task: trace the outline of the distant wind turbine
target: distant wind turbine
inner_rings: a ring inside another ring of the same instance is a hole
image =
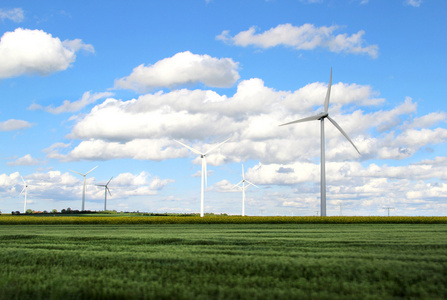
[[[321,128],[321,163],[320,161],[321,169],[321,181],[320,185],[321,197],[320,196],[321,204],[321,216],[326,216],[326,187],[325,164],[325,142],[324,119],[326,118],[338,129],[353,146],[358,153],[361,154],[357,148],[348,136],[340,126],[329,116],[328,111],[330,96],[332,80],[332,67],[331,69],[330,79],[326,96],[324,104],[324,112],[310,117],[308,117],[280,125],[279,126],[289,125],[291,124],[305,122],[309,121],[320,120]]]
[[[24,184],[24,187],[19,195],[24,194],[24,213],[26,213],[27,198],[27,194],[28,186],[23,177],[21,175],[21,178]]]
[[[111,196],[112,196],[110,191],[108,187],[108,185],[112,179],[114,177],[111,177],[109,181],[104,185],[98,185],[96,186],[101,186],[105,188],[105,198],[104,207],[104,211],[106,211],[107,199],[107,191],[110,195]]]
[[[242,189],[242,216],[245,216],[245,194],[246,188],[247,190],[250,185],[256,186],[255,187],[259,188],[259,187],[249,181],[245,179],[244,170],[243,164],[242,166],[242,181],[241,181],[237,184],[233,186],[233,188],[238,187],[241,189]],[[239,185],[242,184],[242,186]],[[247,182],[247,186],[246,184]]]
[[[76,173],[84,177],[83,184],[83,190],[82,203],[82,207],[81,211],[84,211],[85,205],[85,199],[86,183],[86,175],[87,175],[91,172],[99,166],[97,166],[95,167],[86,173],[84,174],[71,170],[70,171],[74,173]]]
[[[202,160],[201,182],[201,201],[200,216],[203,217],[204,215],[204,189],[207,185],[207,169],[206,156],[211,152],[219,147],[223,144],[227,142],[230,138],[229,138],[224,141],[208,150],[207,152],[203,153],[176,140],[175,141],[190,150],[194,153],[200,155]]]

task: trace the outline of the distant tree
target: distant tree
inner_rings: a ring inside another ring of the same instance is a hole
[[[54,209],[50,212],[52,213],[54,213],[52,214],[58,213],[57,209]]]
[[[26,214],[32,214],[33,212],[33,210],[29,209],[27,209],[26,212]]]

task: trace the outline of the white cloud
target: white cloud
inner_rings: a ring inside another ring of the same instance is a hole
[[[168,179],[161,179],[156,176],[152,177],[149,173],[143,171],[140,174],[136,175],[129,173],[124,173],[120,174],[109,183],[109,188],[114,191],[114,195],[118,198],[126,198],[132,196],[140,196],[155,195],[166,186],[174,180]],[[103,197],[103,194],[100,196]]]
[[[65,40],[62,42],[63,46],[69,49],[74,52],[78,52],[76,51],[83,50],[91,53],[95,53],[94,48],[91,44],[84,44],[81,39],[75,39],[73,40]]]
[[[84,43],[80,40],[67,41],[61,42],[59,38],[53,36],[41,30],[34,30],[18,28],[14,31],[4,33],[0,41],[0,78],[8,78],[23,75],[39,75],[44,76],[59,71],[65,70],[75,61],[76,57],[75,52],[82,49],[92,52],[94,51],[92,46]]]
[[[28,154],[24,156],[19,158],[14,161],[6,163],[8,164],[6,165],[15,166],[31,166],[39,164],[39,161],[31,156],[32,155]]]
[[[42,106],[34,103],[29,106],[27,110],[37,110],[41,109],[51,113],[56,114],[71,112],[76,112],[88,105],[95,103],[97,100],[108,97],[113,96],[113,93],[109,92],[94,93],[92,94],[89,92],[85,92],[82,97],[82,98],[76,101],[71,102],[68,100],[64,100],[62,105],[55,107],[52,105],[46,107],[42,107]]]
[[[77,145],[47,149],[48,157],[65,161],[90,160],[104,160],[126,158],[160,161],[189,155],[188,150],[175,143],[173,139],[181,140],[196,149],[205,149],[231,136],[231,139],[207,160],[212,165],[220,165],[231,161],[258,160],[264,164],[277,163],[288,163],[296,161],[311,163],[319,157],[319,122],[310,122],[278,127],[280,124],[314,114],[321,109],[327,86],[321,83],[311,83],[295,91],[279,91],[266,87],[260,78],[241,81],[234,96],[222,96],[211,90],[176,90],[166,93],[160,92],[143,95],[136,99],[125,101],[110,98],[97,105],[87,114],[77,119],[69,138],[81,140]],[[407,97],[402,104],[388,110],[371,111],[371,107],[383,103],[384,99],[376,98],[377,93],[368,86],[338,83],[333,85],[330,113],[351,138],[362,154],[360,157],[340,132],[328,122],[326,128],[327,159],[332,161],[382,159],[402,159],[410,157],[427,146],[444,143],[446,139],[446,129],[433,126],[429,128],[419,128],[423,125],[435,125],[443,120],[444,112],[416,117],[417,104]],[[368,107],[368,113],[358,109],[352,111],[352,105]],[[349,107],[348,111],[342,110],[345,105]],[[196,159],[193,163],[201,163]]]
[[[81,176],[73,175],[67,172],[63,173],[55,170],[44,173],[35,173],[25,176],[23,176],[29,187],[28,194],[30,200],[44,201],[48,204],[40,206],[50,209],[49,205],[53,205],[54,202],[64,202],[68,200],[82,199],[82,192],[83,180]],[[133,196],[150,196],[155,195],[169,184],[174,181],[170,179],[161,179],[156,176],[152,176],[148,173],[143,171],[139,174],[122,173],[113,178],[109,185],[110,190],[113,196],[109,200],[124,199]],[[23,187],[23,183],[18,172],[9,175],[5,174],[0,174],[0,196],[4,197],[17,197]],[[86,197],[87,201],[104,200],[104,188],[95,185],[104,183],[99,181],[94,177],[87,177],[87,182]],[[91,204],[87,204],[85,208],[90,210]]]
[[[230,87],[239,79],[238,68],[238,64],[229,58],[215,58],[208,55],[198,55],[188,51],[179,53],[171,57],[159,61],[152,65],[147,66],[141,65],[133,69],[132,73],[128,76],[115,81],[115,88],[130,89],[137,91],[144,91],[159,87],[175,87],[200,83],[212,87]]]
[[[83,141],[68,154],[64,155],[58,152],[59,147],[56,145],[47,151],[47,157],[55,159],[59,159],[63,161],[92,160],[105,160],[118,159],[132,157],[133,159],[146,160],[161,160],[175,158],[184,155],[186,151],[172,147],[173,141],[165,139],[156,140],[144,139],[136,139],[124,143],[116,142],[109,142],[102,140],[89,140]],[[64,144],[60,146],[65,149],[67,146]]]
[[[11,131],[24,129],[29,128],[33,126],[32,124],[28,122],[23,120],[9,119],[9,120],[1,122],[0,123],[0,131]]]
[[[420,0],[405,0],[404,3],[404,4],[415,7],[419,7],[422,3],[424,1]]]
[[[338,206],[341,202],[346,215],[384,215],[383,207],[392,205],[396,210],[394,214],[403,215],[407,214],[416,215],[434,215],[439,214],[438,202],[444,199],[447,192],[447,186],[444,182],[447,178],[445,170],[447,163],[447,157],[439,157],[434,160],[427,160],[405,166],[396,167],[384,165],[380,166],[375,164],[363,165],[357,162],[326,162],[326,171],[328,206],[331,215],[340,210]],[[308,169],[305,164],[297,162],[290,164],[259,164],[248,170],[246,174],[253,180],[258,180],[257,184],[284,184],[295,187],[295,193],[283,193],[275,194],[274,199],[283,206],[296,207],[309,212],[314,209],[319,210],[320,180],[320,169],[318,165],[310,164]],[[293,170],[285,173],[279,171],[281,167]]]
[[[15,8],[11,9],[0,9],[0,18],[2,21],[6,19],[8,19],[14,22],[19,23],[23,21],[24,19],[24,13],[22,8]]]
[[[249,30],[240,32],[233,37],[229,35],[229,31],[224,31],[215,38],[239,46],[245,47],[251,45],[263,48],[268,48],[282,45],[292,47],[301,50],[312,50],[318,47],[326,48],[332,52],[341,53],[339,52],[358,54],[366,54],[376,59],[378,55],[378,45],[363,46],[364,42],[362,37],[365,33],[363,30],[351,35],[345,33],[336,35],[333,33],[340,27],[335,25],[328,27],[324,26],[320,27],[316,27],[312,24],[305,24],[299,27],[288,24],[281,24],[276,27],[268,30],[262,33],[256,33],[256,28],[252,26]]]
[[[408,127],[415,128],[429,128],[440,122],[444,122],[444,124],[447,120],[447,114],[444,112],[433,112],[435,113],[430,113],[424,116],[416,118],[413,119],[412,122],[407,125]]]

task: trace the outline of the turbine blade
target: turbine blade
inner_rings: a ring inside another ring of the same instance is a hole
[[[182,145],[193,152],[194,153],[199,155],[203,155],[204,154],[199,151],[191,147],[180,142],[181,141],[173,140]]]
[[[109,188],[107,186],[106,188],[109,193],[111,197],[112,195]]]
[[[296,123],[306,122],[309,121],[318,120],[326,114],[318,114],[313,116],[304,118],[290,122],[279,125],[280,126],[288,125]]]
[[[26,183],[23,177],[21,175],[21,178],[24,184],[26,185]]]
[[[20,195],[26,190],[27,186],[25,186],[22,190],[19,195]]]
[[[327,92],[324,105],[325,111],[327,114],[328,110],[329,103],[330,97],[331,88],[332,80],[332,67],[331,70],[330,79]]]
[[[91,172],[99,166],[97,166],[95,167],[89,171],[83,176],[85,176]]]
[[[78,174],[82,176],[85,176],[86,174],[85,175],[81,173],[71,170],[68,171],[70,171]]]
[[[338,124],[337,122],[328,116],[329,117],[327,117],[334,126],[340,131],[353,146],[357,152],[358,152],[360,156],[361,155],[359,151],[352,141],[344,131]]]
[[[244,180],[250,185],[252,185],[258,188],[260,188],[258,186],[247,180]]]
[[[232,187],[233,190],[235,187],[239,187],[240,189],[240,186],[239,185],[244,181],[240,181],[240,182]]]
[[[242,179],[245,180],[244,172],[244,168],[242,163]]]
[[[242,183],[242,181],[239,181],[239,183],[232,186],[231,189],[234,189],[235,187],[242,188],[238,185]]]
[[[231,137],[229,138],[217,145],[213,147],[206,152],[205,153],[204,155],[206,155],[223,144],[227,142],[227,141],[231,139]]]
[[[113,178],[112,176],[105,186],[109,186],[108,185]]]

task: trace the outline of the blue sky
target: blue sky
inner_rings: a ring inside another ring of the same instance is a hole
[[[281,127],[277,125],[321,112],[332,67],[333,73],[330,114],[346,132],[360,151],[361,156],[330,123],[326,121],[326,160],[328,215],[347,215],[386,215],[385,207],[392,207],[394,215],[443,215],[447,214],[446,97],[447,43],[444,38],[446,3],[442,1],[402,0],[298,1],[200,1],[2,1],[0,8],[0,93],[2,100],[0,111],[0,211],[23,211],[22,175],[29,186],[27,207],[34,210],[81,209],[82,177],[68,170],[84,173],[97,166],[87,177],[86,210],[103,209],[104,190],[95,184],[104,184],[112,177],[108,208],[120,211],[200,212],[200,158],[174,141],[174,138],[203,152],[226,139],[230,140],[208,156],[208,186],[205,193],[205,212],[240,214],[242,192],[232,187],[241,180],[241,165],[244,164],[246,178],[260,187],[248,189],[245,211],[249,215],[316,215],[320,207],[320,146],[318,121]]]

